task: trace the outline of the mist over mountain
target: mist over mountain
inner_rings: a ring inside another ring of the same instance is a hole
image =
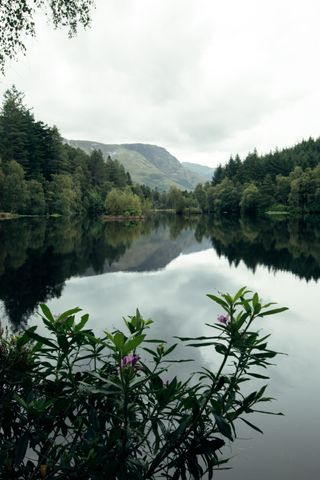
[[[101,150],[105,159],[109,156],[113,159],[117,159],[131,175],[133,181],[141,184],[145,184],[153,188],[157,187],[160,190],[168,190],[171,186],[175,186],[183,190],[193,190],[197,184],[207,181],[207,176],[196,171],[179,162],[177,158],[170,154],[165,148],[153,145],[137,143],[133,144],[106,144],[97,142],[78,140],[64,140],[71,146],[82,149],[87,153],[91,153],[95,149]],[[202,167],[205,169],[209,167]]]

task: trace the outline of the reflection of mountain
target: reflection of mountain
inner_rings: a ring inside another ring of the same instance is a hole
[[[157,231],[153,231],[147,236],[143,236],[133,241],[129,249],[128,248],[119,260],[111,264],[106,260],[100,273],[123,271],[129,271],[144,272],[157,270],[166,267],[170,262],[181,254],[186,254],[203,250],[211,246],[210,241],[205,239],[203,242],[199,243],[195,240],[194,231],[189,229],[182,231],[178,238],[174,239],[170,238],[170,230],[163,224]],[[80,275],[83,276],[88,276],[97,274],[90,268]]]
[[[264,265],[271,269],[290,271],[301,278],[318,280],[320,276],[320,223],[305,222],[292,220],[286,221],[252,223],[227,219],[214,221],[203,217],[199,219],[185,220],[179,217],[173,216],[169,218],[156,218],[151,221],[135,224],[105,223],[65,219],[37,220],[20,220],[0,223],[0,295],[6,315],[16,328],[25,322],[40,302],[46,302],[52,298],[61,296],[66,280],[73,276],[88,276],[119,271],[151,271],[161,269],[182,253],[186,254],[209,248],[212,244],[218,255],[226,256],[231,264],[238,265],[241,260],[253,271],[259,265]]]
[[[0,227],[0,298],[3,302],[6,314],[15,326],[24,323],[39,303],[61,296],[65,281],[72,276],[85,276],[117,271],[148,271],[162,268],[185,249],[197,244],[194,234],[194,229],[188,228],[188,223],[176,217],[167,220],[128,225],[74,220],[22,220],[11,222],[1,222]]]

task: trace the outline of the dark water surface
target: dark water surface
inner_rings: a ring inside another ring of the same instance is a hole
[[[189,221],[174,217],[170,219],[158,218],[146,223],[126,225],[115,223],[104,224],[85,220],[24,220],[0,222],[0,317],[14,329],[39,322],[35,313],[40,302],[46,302],[55,314],[78,305],[90,314],[92,327],[98,332],[120,325],[122,316],[133,314],[137,306],[145,317],[152,317],[155,322],[154,330],[157,336],[167,339],[174,335],[195,336],[207,333],[206,322],[214,322],[220,310],[204,295],[216,290],[234,292],[243,285],[258,291],[263,298],[290,307],[289,311],[281,315],[260,320],[259,328],[272,335],[270,347],[288,354],[277,359],[277,366],[271,367],[269,393],[277,399],[271,406],[274,411],[283,411],[284,417],[260,416],[254,420],[265,432],[261,435],[239,424],[239,438],[232,448],[226,447],[224,453],[233,457],[229,464],[235,469],[218,473],[216,477],[226,480],[299,480],[305,477],[319,479],[320,431],[319,399],[320,395],[320,319],[319,311],[320,293],[320,220],[299,221],[295,220],[252,222],[239,222],[226,219],[215,221],[204,218]],[[197,369],[199,364],[215,368],[217,357],[209,350],[188,350],[185,356],[195,358],[196,365],[184,364],[186,369]]]

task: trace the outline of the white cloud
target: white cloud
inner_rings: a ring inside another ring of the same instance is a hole
[[[263,151],[292,144],[309,135],[318,136],[317,108],[320,95],[320,70],[317,59],[320,43],[317,24],[320,12],[320,4],[315,0],[284,0],[280,1],[230,0],[221,3],[216,0],[97,0],[97,8],[93,15],[92,29],[78,34],[77,39],[69,40],[63,31],[54,31],[39,17],[38,39],[29,42],[28,56],[10,65],[0,84],[0,94],[13,83],[26,93],[26,102],[34,107],[35,115],[50,124],[57,124],[65,137],[98,140],[106,143],[129,142],[147,142],[165,146],[181,160],[203,162],[211,165],[227,160],[230,154],[245,153],[254,148]]]

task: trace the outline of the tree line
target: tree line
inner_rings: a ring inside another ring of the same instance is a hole
[[[33,112],[24,103],[24,94],[13,87],[5,92],[2,107],[0,111],[0,212],[31,215],[49,215],[100,214],[140,216],[152,209],[173,209],[178,213],[195,210],[200,213],[198,202],[191,192],[182,192],[174,186],[167,192],[152,189],[148,186],[133,183],[130,175],[119,161],[110,157],[105,160],[100,150],[94,150],[89,154],[66,143],[61,136],[57,127],[50,127],[43,122],[35,120]]]
[[[13,86],[5,93],[0,114],[0,212],[8,212],[16,214],[47,215],[101,214],[135,216],[143,215],[152,209],[161,210],[172,209],[178,214],[194,214],[198,213],[243,215],[252,216],[269,210],[307,214],[320,212],[320,139],[305,140],[293,147],[259,156],[255,150],[243,160],[237,155],[224,165],[218,166],[211,181],[197,186],[193,192],[179,190],[174,184],[167,192],[134,183],[122,164],[111,158],[104,159],[102,151],[94,150],[89,154],[64,142],[56,126],[50,127],[41,121],[35,120],[33,112],[24,105],[24,95]]]
[[[144,193],[154,208],[166,209],[172,209],[178,214],[189,214],[206,213],[217,216],[225,214],[236,216],[258,216],[266,212],[291,213],[295,215],[318,214],[320,210],[320,139],[309,138],[292,147],[259,156],[256,151],[249,153],[245,159],[241,160],[239,156],[233,157],[223,166],[219,165],[214,174],[211,182],[197,185],[194,191],[181,191],[173,185],[168,192],[155,192],[146,187]]]
[[[36,121],[31,110],[24,105],[22,93],[13,87],[5,93],[0,115],[0,211],[13,213],[34,215],[55,214],[67,215],[85,213],[101,213],[106,211],[106,203],[111,209],[109,193],[117,205],[122,200],[123,207],[133,213],[141,213],[144,207],[145,199],[145,189],[133,185],[130,175],[116,159],[104,159],[101,151],[94,150],[90,155],[65,143],[56,127],[50,127],[41,121]],[[132,204],[132,209],[127,207]]]
[[[262,155],[258,155],[256,151],[247,155],[243,161],[239,156],[231,157],[224,166],[219,165],[215,172],[211,183],[197,186],[195,190],[195,195],[202,209],[211,213],[226,213],[250,215],[268,211],[289,211],[301,214],[320,213],[320,139],[309,138],[292,147]]]

